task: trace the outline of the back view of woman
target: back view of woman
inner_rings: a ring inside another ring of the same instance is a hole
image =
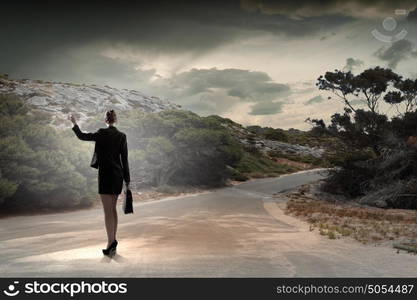
[[[93,133],[85,133],[81,131],[74,116],[70,114],[69,118],[73,124],[72,129],[80,140],[87,141],[95,141],[95,145],[94,154],[90,166],[98,169],[98,192],[100,195],[103,206],[105,218],[105,224],[108,242],[106,249],[102,250],[103,254],[111,256],[115,254],[118,243],[116,239],[117,226],[118,220],[116,206],[118,197],[122,190],[123,180],[125,183],[125,188],[129,189],[130,177],[128,159],[127,139],[126,134],[118,130],[113,124],[118,121],[114,109],[106,112],[104,120],[108,128],[101,128],[97,131]]]

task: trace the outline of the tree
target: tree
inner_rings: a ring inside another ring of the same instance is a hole
[[[265,129],[264,136],[266,139],[280,141],[287,142],[288,140],[288,138],[286,134],[283,129],[278,128],[274,128],[266,127]]]
[[[360,74],[354,77],[354,81],[353,83],[355,96],[362,96],[360,100],[364,100],[367,106],[372,113],[374,115],[378,114],[378,108],[379,102],[383,95],[387,90],[389,86],[394,86],[400,82],[401,78],[402,77],[392,71],[393,70],[378,67],[371,69],[367,69]]]
[[[380,99],[390,86],[394,86],[398,85],[402,77],[392,71],[392,70],[379,67],[375,67],[364,71],[358,75],[353,75],[350,71],[346,72],[335,70],[335,72],[326,72],[326,74],[319,77],[316,84],[320,90],[326,90],[331,92],[344,102],[344,104],[354,112],[356,111],[352,100],[359,100],[363,102],[373,114],[378,113],[378,107]]]
[[[216,116],[201,117],[191,111],[177,110],[168,110],[157,113],[144,114],[140,115],[130,111],[131,121],[125,121],[129,128],[125,127],[129,135],[129,145],[133,145],[130,157],[131,169],[134,173],[132,177],[139,181],[156,185],[175,184],[214,185],[222,184],[230,175],[229,166],[235,166],[242,156],[241,146],[230,135],[223,123],[230,124],[232,121]],[[124,124],[119,128],[125,132]]]
[[[382,99],[393,102],[400,101],[397,94],[387,92],[389,88],[400,87],[403,78],[391,70],[379,67],[375,67],[364,71],[358,75],[353,75],[350,71],[346,72],[335,70],[335,72],[326,72],[325,76],[320,76],[316,85],[322,90],[326,90],[331,92],[341,99],[345,105],[345,114],[333,114],[329,130],[335,132],[340,132],[345,139],[356,146],[371,147],[377,155],[379,152],[380,141],[384,138],[388,123],[388,118],[383,114],[379,114],[379,104]],[[358,100],[362,102],[367,106],[368,110],[358,109],[354,107],[353,100]]]
[[[350,72],[352,71],[344,72],[336,69],[334,72],[326,72],[324,76],[320,75],[316,84],[320,90],[324,90],[331,91],[335,95],[348,107],[353,111],[356,109],[352,106],[349,96],[353,95],[355,91],[355,76]],[[328,98],[331,99],[331,97]]]
[[[150,138],[145,153],[145,163],[148,164],[148,168],[153,171],[152,181],[157,185],[163,185],[167,184],[175,172],[180,166],[180,162],[178,159],[178,154],[175,150],[175,146],[171,142],[170,140],[165,137],[159,136]]]
[[[396,82],[394,86],[399,90],[395,91],[390,91],[384,96],[384,100],[388,103],[395,105],[398,113],[403,115],[406,113],[414,111],[416,109],[417,101],[417,80],[406,79],[402,80]],[[399,111],[398,107],[401,102],[405,104],[404,112],[402,113]]]
[[[340,168],[332,170],[321,187],[325,191],[333,193],[341,193],[345,196],[356,198],[356,201],[373,205],[383,205],[387,207],[416,209],[417,205],[417,195],[414,188],[417,181],[417,174],[415,166],[417,159],[417,152],[411,146],[407,146],[405,140],[411,135],[416,135],[417,122],[416,101],[417,89],[416,80],[404,79],[390,70],[378,67],[364,71],[356,77],[349,72],[327,72],[325,76],[320,76],[317,84],[320,89],[331,91],[345,103],[344,112],[331,115],[331,123],[326,127],[322,120],[310,120],[311,124],[318,130],[325,130],[336,137],[341,138],[348,147],[347,151],[338,155],[342,158],[336,163]],[[382,99],[387,103],[397,107],[398,114],[390,119],[377,108]],[[367,109],[355,109],[353,100],[358,100],[366,104]],[[400,113],[398,107],[404,105],[404,113]]]
[[[286,142],[288,141],[288,137],[284,131],[284,130],[279,128],[263,127],[257,125],[253,125],[251,126],[247,126],[246,129],[252,133],[266,139],[280,141]]]
[[[304,121],[307,123],[311,125],[312,126],[311,133],[314,135],[319,135],[317,136],[324,135],[327,133],[328,133],[326,126],[326,125],[323,119],[312,119],[309,117]]]
[[[0,204],[3,208],[28,210],[42,208],[68,208],[91,204],[92,192],[96,190],[90,183],[93,173],[87,169],[91,151],[86,148],[76,146],[73,142],[73,136],[69,137],[68,132],[60,132],[48,125],[41,124],[45,121],[34,110],[30,116],[24,102],[18,98],[2,95],[0,101],[2,120],[0,127]],[[81,164],[85,164],[84,168]]]

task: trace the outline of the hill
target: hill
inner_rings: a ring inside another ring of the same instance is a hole
[[[202,117],[190,111],[184,110],[167,100],[145,95],[137,91],[68,83],[44,82],[37,80],[16,80],[3,76],[0,80],[0,109],[2,116],[0,127],[0,205],[6,211],[39,211],[40,207],[47,210],[70,209],[88,206],[95,202],[97,190],[97,173],[89,165],[94,144],[76,140],[67,117],[68,112],[78,112],[83,131],[94,131],[103,126],[103,111],[110,108],[117,109],[119,118],[117,127],[128,135],[129,159],[133,189],[154,188],[167,191],[184,187],[210,188],[227,184],[232,180],[243,181],[250,178],[269,177],[325,165],[324,155],[326,151],[317,144],[313,147],[309,146],[306,138],[298,137],[301,144],[292,144],[295,132],[261,127],[259,132],[217,115]],[[296,132],[300,136],[310,136],[310,132]]]
[[[52,115],[51,124],[57,127],[68,127],[63,121],[66,120],[68,112],[77,112],[81,124],[93,115],[104,112],[108,109],[124,110],[137,109],[147,112],[157,112],[168,109],[178,109],[181,107],[165,99],[147,95],[135,90],[119,89],[108,86],[102,86],[70,83],[52,82],[39,80],[21,79],[11,79],[6,75],[0,76],[0,94],[7,94],[18,97],[26,102],[29,107],[33,109],[37,109]]]

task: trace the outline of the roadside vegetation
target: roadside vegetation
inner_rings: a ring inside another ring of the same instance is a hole
[[[253,178],[269,177],[296,171],[302,168],[277,162],[250,145],[242,145],[226,125],[242,126],[230,120],[216,116],[201,117],[189,111],[177,110],[167,110],[157,113],[145,113],[139,110],[118,111],[119,119],[117,127],[128,135],[129,159],[132,180],[131,185],[135,190],[148,192],[137,197],[147,200],[148,196],[175,195],[199,191],[203,189],[227,185],[231,181],[243,181]],[[74,136],[69,124],[66,130],[59,130],[49,125],[51,118],[50,114],[27,107],[21,99],[7,95],[0,95],[0,104],[2,121],[0,125],[0,210],[2,215],[21,212],[25,213],[58,210],[76,209],[90,206],[97,202],[97,173],[89,165],[94,146],[94,142],[81,142]],[[83,131],[93,132],[104,126],[101,114],[92,116],[88,123],[81,125]]]
[[[323,131],[313,128],[308,131],[303,131],[295,129],[284,130],[279,128],[264,127],[256,126],[249,126],[245,128],[251,133],[252,133],[254,138],[258,138],[281,142],[294,145],[298,145],[313,148],[325,149],[325,151],[322,155],[318,156],[296,153],[286,153],[277,149],[268,151],[266,154],[275,161],[286,162],[291,166],[298,166],[304,169],[322,167],[333,167],[339,163],[340,159],[347,150],[347,147],[340,137],[324,133]],[[307,122],[314,124],[308,118]]]
[[[357,75],[347,72],[336,70],[318,78],[317,85],[319,89],[332,93],[335,99],[344,103],[344,112],[332,114],[329,125],[320,119],[306,119],[313,127],[308,134],[292,134],[292,142],[315,144],[307,135],[319,137],[320,142],[327,141],[327,153],[321,159],[326,160],[333,168],[329,170],[329,177],[316,184],[310,184],[287,195],[289,199],[285,213],[301,217],[310,223],[310,230],[332,239],[349,237],[366,244],[379,244],[388,243],[399,249],[417,253],[417,80],[404,78],[389,69],[377,67],[363,71]],[[383,105],[398,113],[390,117],[379,110]],[[328,101],[335,101],[330,96]]]
[[[29,111],[22,100],[5,95],[0,95],[0,115],[2,120],[0,124],[0,214],[6,214],[13,210],[23,211],[27,212],[44,208],[57,210],[63,209],[84,207],[90,205],[92,196],[97,188],[96,180],[89,165],[90,153],[88,145],[75,144],[74,140],[70,138],[70,132],[61,132],[50,126],[46,125],[49,121],[47,114],[34,110]]]
[[[331,161],[338,167],[332,170],[329,177],[322,186],[323,191],[345,196],[360,203],[387,208],[394,208],[417,209],[417,146],[416,142],[417,128],[417,80],[404,78],[389,69],[376,67],[364,71],[357,75],[344,71],[327,72],[324,76],[320,76],[317,83],[318,88],[333,93],[336,100],[342,101],[345,106],[343,113],[336,113],[332,115],[330,124],[326,124],[323,120],[308,120],[314,125],[312,130],[315,134],[331,138],[338,138],[342,143],[344,151],[339,153],[339,157]],[[391,111],[398,112],[390,118],[379,110],[383,104],[392,107]]]
[[[378,244],[391,243],[408,244],[411,250],[411,241],[417,241],[417,211],[402,209],[386,209],[360,205],[354,202],[348,201],[343,201],[339,198],[329,199],[318,190],[319,184],[313,185],[306,185],[297,190],[287,194],[288,200],[285,212],[288,214],[299,217],[310,223],[310,230],[315,231],[329,239],[352,238],[364,244]]]
[[[250,178],[254,178],[275,177],[280,175],[289,173],[297,171],[301,169],[297,167],[293,166],[287,164],[279,163],[259,153],[247,152],[245,151],[240,161],[234,170],[238,172],[233,176],[233,179],[239,181],[243,181]]]

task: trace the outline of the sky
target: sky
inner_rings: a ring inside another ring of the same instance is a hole
[[[0,33],[3,38],[0,48],[0,73],[7,73],[10,77],[105,85],[138,90],[150,95],[168,99],[203,116],[217,114],[245,125],[255,125],[285,128],[307,129],[311,126],[304,121],[308,117],[329,120],[332,113],[343,111],[343,105],[315,86],[318,77],[327,71],[348,70],[356,74],[374,66],[389,67],[404,77],[417,78],[417,2],[408,0],[396,1],[346,0],[296,1],[292,0],[178,1],[152,1],[144,2],[122,1],[40,1],[16,1],[2,5]]]

